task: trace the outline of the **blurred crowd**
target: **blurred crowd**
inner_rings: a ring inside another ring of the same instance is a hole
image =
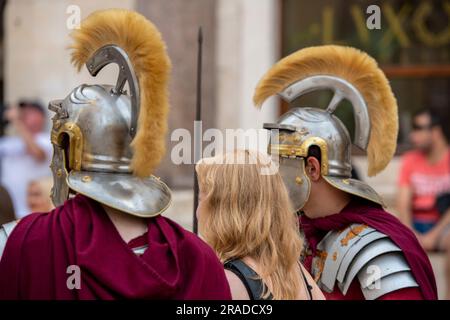
[[[31,212],[45,212],[52,209],[50,195],[52,184],[51,172],[49,166],[51,161],[52,149],[49,134],[46,130],[47,115],[42,105],[33,101],[21,101],[5,109],[3,117],[3,123],[6,127],[8,134],[0,138],[0,224],[16,219],[20,219]]]

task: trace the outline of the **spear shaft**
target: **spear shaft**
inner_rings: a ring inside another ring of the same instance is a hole
[[[200,27],[198,31],[198,45],[197,68],[196,108],[195,120],[197,125],[200,125],[201,129],[201,101],[202,71],[202,49],[203,41],[202,28]],[[197,176],[194,168],[194,197],[193,220],[193,232],[198,235],[198,223],[197,219],[196,212],[198,205],[198,199],[199,189]],[[195,161],[198,161],[201,155],[201,131],[199,135],[194,135],[195,143],[194,149],[195,155]],[[194,124],[194,133],[197,127]]]

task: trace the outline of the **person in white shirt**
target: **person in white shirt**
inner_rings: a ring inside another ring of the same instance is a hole
[[[30,182],[40,178],[50,176],[51,172],[49,166],[52,154],[52,149],[49,137],[49,133],[44,132],[46,119],[45,109],[37,103],[31,102],[21,102],[16,106],[10,107],[5,113],[6,120],[13,126],[16,136],[6,136],[0,138],[0,183],[9,193],[12,199],[15,210],[15,214],[16,218],[21,218],[31,212],[27,204],[27,189]]]

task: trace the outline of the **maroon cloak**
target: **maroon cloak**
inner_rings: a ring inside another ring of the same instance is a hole
[[[137,256],[122,239],[111,221],[100,204],[82,195],[77,196],[49,213],[34,213],[21,220],[10,236],[0,263],[0,299],[180,299],[231,299],[231,294],[223,267],[211,248],[200,239],[165,217],[160,216],[148,219],[148,231],[146,235],[148,248],[143,255]],[[74,274],[73,269],[67,268],[72,265],[78,266],[81,274],[81,289],[68,289],[67,279]]]
[[[323,218],[311,219],[305,216],[301,216],[301,224],[312,253],[305,261],[305,265],[310,271],[312,258],[315,254],[317,245],[330,230],[340,230],[354,223],[365,224],[389,236],[396,245],[401,248],[414,276],[416,281],[419,285],[420,292],[423,298],[427,300],[433,300],[437,299],[437,289],[434,274],[428,257],[411,230],[401,223],[397,218],[383,210],[381,206],[369,201],[358,198],[354,198],[341,212]],[[397,295],[396,299],[407,299],[408,297],[404,295]],[[412,293],[412,299],[417,299],[417,294]]]

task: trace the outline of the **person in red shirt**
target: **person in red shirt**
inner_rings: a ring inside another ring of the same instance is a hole
[[[408,152],[403,155],[400,173],[398,180],[399,189],[398,206],[401,220],[415,232],[424,249],[430,251],[439,250],[447,252],[447,299],[450,299],[450,249],[450,211],[448,209],[442,216],[438,210],[436,201],[438,196],[450,191],[450,151],[448,143],[440,117],[430,110],[424,109],[415,114],[413,121],[413,130],[410,137],[414,150]]]

